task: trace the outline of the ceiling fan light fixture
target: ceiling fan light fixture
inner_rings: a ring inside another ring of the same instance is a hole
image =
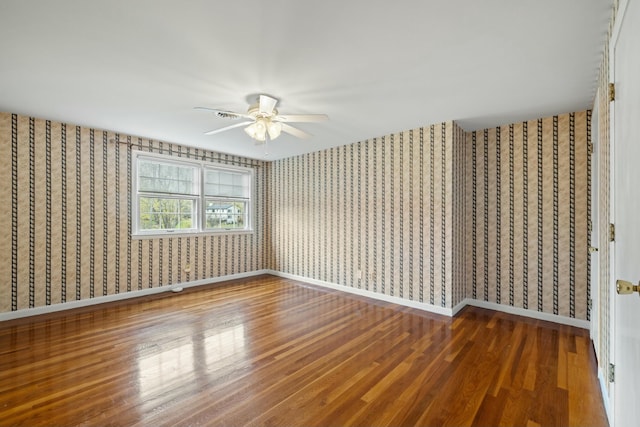
[[[258,118],[255,122],[248,126],[244,129],[247,134],[252,138],[256,140],[261,142],[265,141],[266,137],[267,127],[265,123],[263,118]]]
[[[244,128],[244,130],[247,134],[249,136],[253,139],[257,138],[256,137],[256,124],[255,122]]]
[[[269,120],[268,128],[268,133],[271,140],[273,140],[280,136],[282,130],[282,126],[281,123]]]
[[[256,134],[255,139],[262,142],[265,141],[266,137],[267,127],[265,122],[264,119],[258,119],[255,124],[256,130]]]

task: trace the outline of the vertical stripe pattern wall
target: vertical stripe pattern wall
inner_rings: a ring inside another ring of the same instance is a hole
[[[589,112],[578,112],[467,133],[452,121],[268,163],[200,150],[169,143],[10,114],[0,114],[0,158],[6,178],[1,183],[0,203],[11,207],[11,214],[0,217],[0,223],[13,231],[0,242],[2,276],[0,311],[9,311],[269,268],[278,271],[452,309],[467,297],[586,320],[590,292],[588,273],[588,173],[587,152]],[[136,240],[131,238],[131,161],[133,149],[207,161],[249,163],[255,170],[255,234],[204,236]],[[186,263],[193,265],[190,272],[183,271]]]
[[[451,270],[451,299],[448,305],[455,307],[468,297],[467,290],[466,274],[468,266],[467,259],[469,253],[466,242],[468,230],[472,226],[467,215],[467,190],[468,186],[467,182],[468,164],[466,160],[467,154],[467,136],[464,130],[455,123],[451,127],[451,152],[449,165],[452,169],[450,184],[447,191],[452,197],[451,208],[451,226],[446,228],[449,238],[452,242],[448,249],[448,255],[451,261],[447,263]]]
[[[7,312],[167,285],[184,281],[205,279],[266,268],[263,249],[268,236],[264,235],[265,211],[268,180],[267,163],[140,138],[133,138],[110,132],[6,113],[0,113],[0,171],[3,175],[0,188],[0,203],[8,209],[0,221],[11,233],[0,240],[0,312]],[[132,148],[220,163],[244,163],[255,170],[255,232],[251,234],[147,239],[131,241],[131,168]],[[181,274],[187,262],[192,264],[191,274]]]
[[[275,243],[287,238],[288,245],[275,244],[272,269],[300,276],[299,260],[307,257],[304,240],[310,237],[298,230],[312,218],[295,206],[320,199],[315,225],[319,230],[320,246],[329,252],[330,271],[325,274],[303,271],[304,277],[396,296],[451,309],[468,297],[585,320],[588,315],[589,287],[587,257],[588,176],[587,169],[588,112],[578,112],[467,133],[451,122],[371,139],[352,146],[335,148],[316,153],[323,168],[315,167],[302,156],[274,162],[275,174],[272,197],[279,220],[274,222],[272,238]],[[325,185],[308,187],[304,194],[295,189],[296,170],[307,167],[305,180],[321,180]],[[352,231],[364,234],[352,237]],[[417,268],[410,268],[418,258]],[[363,158],[353,158],[363,152]]]
[[[464,146],[466,135],[454,122],[440,124],[372,139],[315,153],[316,161],[308,154],[273,162],[271,201],[276,218],[272,223],[273,258],[271,268],[278,271],[350,287],[358,288],[411,300],[428,302],[439,307],[450,307],[466,297],[464,282],[464,239],[465,221],[462,215],[464,207]],[[310,239],[315,239],[319,248],[318,254],[314,254]],[[317,268],[306,267],[308,262],[318,262]],[[308,185],[316,181],[322,185]]]
[[[471,155],[466,187],[472,194],[467,197],[467,212],[478,213],[467,217],[472,235],[466,240],[467,252],[475,262],[468,265],[467,276],[468,292],[481,300],[584,320],[588,317],[589,286],[588,259],[588,173],[589,111],[571,113],[469,133],[467,137]]]

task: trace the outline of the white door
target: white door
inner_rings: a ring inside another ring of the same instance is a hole
[[[613,167],[613,183],[614,187],[613,216],[616,229],[614,270],[615,278],[627,280],[637,284],[640,279],[640,54],[640,0],[629,0],[620,4],[622,20],[616,23],[620,30],[612,38],[613,52],[613,78],[616,89],[614,109],[613,146],[614,150]],[[615,377],[614,422],[617,427],[640,427],[640,295],[636,292],[629,295],[617,295],[613,291],[614,308],[614,345]]]

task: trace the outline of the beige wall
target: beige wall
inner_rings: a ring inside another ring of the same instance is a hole
[[[0,202],[7,210],[1,221],[8,232],[0,243],[2,277],[0,307],[3,312],[269,268],[287,273],[449,308],[469,298],[586,320],[589,289],[587,246],[588,187],[587,146],[590,113],[580,112],[467,133],[452,121],[269,163],[223,155],[141,138],[117,135],[118,140],[131,142],[132,148],[191,157],[250,163],[256,169],[257,207],[257,232],[250,235],[209,236],[136,240],[129,237],[130,151],[127,144],[115,144],[115,133],[9,114],[0,115],[0,159],[4,176]],[[538,183],[541,187],[542,210],[538,211]],[[190,274],[182,271],[187,262],[193,266]]]
[[[590,297],[590,278],[588,274],[588,223],[590,199],[590,162],[587,150],[590,130],[590,112],[582,111],[467,133],[467,247],[467,291],[471,298],[588,321],[588,301]]]
[[[0,113],[0,204],[4,213],[0,220],[5,232],[0,239],[0,313],[78,300],[257,270],[265,268],[262,248],[268,244],[264,216],[260,214],[266,211],[268,163],[256,161],[111,132],[5,113]],[[220,162],[240,162],[255,169],[256,203],[256,233],[237,235],[163,238],[136,240],[131,238],[129,190],[131,186],[131,151],[136,149]],[[131,147],[113,142],[116,138],[131,143]],[[191,273],[183,272],[185,264],[191,264]]]
[[[452,121],[275,162],[272,166],[273,242],[275,250],[271,255],[271,268],[287,273],[452,309],[467,297],[587,321],[589,293],[588,258],[589,172],[587,150],[589,138],[590,114],[585,111],[466,133]]]
[[[459,254],[455,251],[462,236],[461,221],[462,197],[456,197],[452,185],[461,186],[461,180],[454,180],[453,159],[461,159],[463,151],[463,133],[452,121],[273,162],[271,175],[272,235],[273,251],[269,254],[272,269],[309,278],[444,307],[450,307],[464,298],[463,265],[457,262]]]

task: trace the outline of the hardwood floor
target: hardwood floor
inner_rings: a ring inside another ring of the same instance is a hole
[[[0,426],[124,425],[128,426],[279,425],[314,426],[380,425],[463,426],[607,426],[607,422],[600,394],[588,331],[476,308],[468,307],[453,319],[270,276],[247,279],[80,310],[0,323]]]

